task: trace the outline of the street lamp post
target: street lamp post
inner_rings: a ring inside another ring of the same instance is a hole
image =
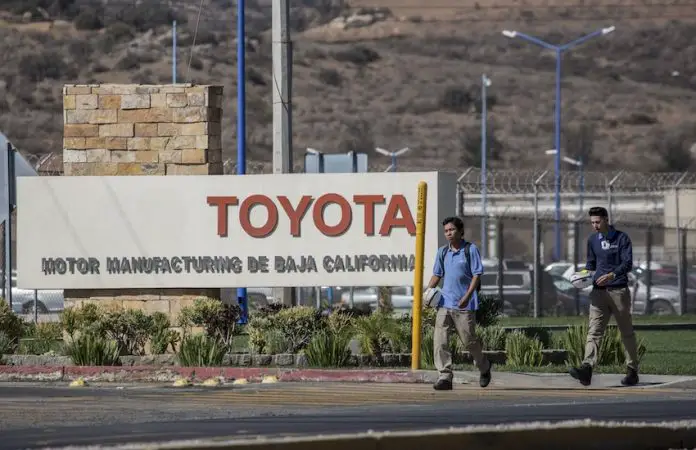
[[[481,226],[481,247],[482,251],[481,256],[487,258],[487,238],[488,234],[487,225],[487,88],[491,85],[491,81],[484,73],[481,78],[482,89],[481,94],[482,98],[481,127],[481,203],[482,207]]]
[[[406,147],[394,152],[389,151],[379,147],[374,149],[379,153],[386,156],[390,156],[392,161],[390,166],[384,171],[389,173],[389,171],[394,172],[396,171],[397,163],[397,157],[402,155],[410,150],[410,148]]]
[[[555,159],[555,237],[554,260],[558,261],[560,257],[561,241],[560,212],[560,193],[561,177],[560,172],[561,150],[560,140],[561,136],[561,65],[563,52],[571,49],[593,38],[609,34],[615,30],[615,26],[609,26],[595,31],[563,45],[556,45],[550,44],[538,38],[517,31],[507,30],[503,30],[502,34],[510,39],[519,38],[540,46],[546,49],[554,51],[556,59],[555,102],[555,120],[554,147],[557,151]]]

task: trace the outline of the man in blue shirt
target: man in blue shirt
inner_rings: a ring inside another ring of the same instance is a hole
[[[437,252],[432,276],[427,288],[435,288],[444,276],[440,301],[438,305],[434,333],[434,361],[440,377],[433,387],[437,390],[452,390],[452,356],[449,350],[449,328],[454,326],[463,343],[472,356],[480,372],[480,387],[486,387],[491,381],[491,363],[484,356],[481,343],[475,332],[475,317],[478,306],[477,288],[480,283],[480,277],[483,273],[483,267],[478,249],[473,243],[468,243],[463,238],[464,223],[457,217],[449,217],[443,220],[444,233],[449,245]],[[464,251],[468,247],[468,256]]]
[[[632,245],[629,235],[608,224],[608,211],[602,207],[594,207],[589,210],[590,219],[595,232],[589,236],[587,244],[587,256],[586,271],[594,271],[593,280],[593,288],[590,295],[589,326],[583,362],[581,366],[570,370],[571,376],[586,386],[591,384],[592,372],[597,360],[599,350],[610,316],[614,316],[623,341],[626,356],[627,374],[621,381],[623,385],[630,386],[639,383],[637,342],[632,323],[631,308],[631,296],[628,287],[628,274],[632,269],[633,264]]]

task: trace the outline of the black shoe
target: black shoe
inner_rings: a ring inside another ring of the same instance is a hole
[[[489,366],[488,370],[480,375],[480,385],[483,389],[484,388],[488,386],[491,380],[491,372],[492,364],[489,360]]]
[[[451,381],[443,379],[439,379],[434,385],[433,388],[436,390],[452,390],[453,386]]]
[[[627,373],[625,377],[621,380],[621,384],[625,386],[633,386],[639,383],[639,377],[637,371],[637,370],[630,368],[631,367],[627,368]]]
[[[584,364],[577,368],[571,368],[569,372],[571,376],[579,381],[582,385],[587,386],[591,385],[592,373],[592,368],[589,364]]]

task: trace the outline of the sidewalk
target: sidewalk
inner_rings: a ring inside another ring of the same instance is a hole
[[[195,382],[200,382],[212,378],[220,378],[225,382],[244,379],[251,383],[261,382],[265,377],[272,377],[279,382],[350,382],[373,383],[435,383],[438,374],[434,371],[399,369],[322,369],[215,367],[131,366],[4,366],[0,366],[0,381],[39,381],[48,382],[71,381],[82,377],[85,381],[102,382],[135,382],[152,383],[173,382],[183,377]],[[494,365],[492,387],[507,389],[576,389],[582,386],[566,374],[497,372]],[[638,388],[657,388],[696,389],[696,376],[641,375],[641,381]],[[593,389],[621,387],[622,374],[598,374],[594,376],[592,386],[584,389]],[[478,385],[478,372],[455,372],[454,383]]]

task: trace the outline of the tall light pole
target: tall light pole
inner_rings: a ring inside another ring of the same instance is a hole
[[[379,153],[386,156],[390,156],[392,161],[390,165],[385,172],[389,171],[394,172],[396,171],[397,163],[397,157],[403,155],[411,149],[406,147],[394,152],[389,152],[389,151],[379,147],[374,149]]]
[[[481,247],[482,251],[481,256],[486,259],[487,255],[487,202],[487,88],[491,86],[492,82],[484,73],[481,78],[481,94],[482,98],[481,127],[481,202],[482,207],[481,228]]]
[[[555,106],[555,126],[554,147],[557,151],[555,161],[555,237],[554,260],[558,261],[560,257],[561,241],[560,212],[560,188],[561,182],[560,178],[561,144],[560,146],[561,130],[561,71],[562,53],[575,47],[593,38],[609,34],[615,30],[615,26],[609,26],[595,31],[563,45],[556,45],[550,44],[538,38],[517,31],[507,30],[503,30],[502,34],[510,39],[519,38],[540,46],[546,49],[554,51],[556,59],[556,76],[555,89],[556,93]]]

